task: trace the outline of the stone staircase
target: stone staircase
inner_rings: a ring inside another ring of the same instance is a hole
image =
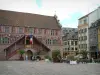
[[[20,38],[14,42],[14,43],[7,47],[6,50],[8,50],[8,53],[7,53],[7,59],[11,58],[13,56],[17,54],[17,50],[22,49],[24,48],[24,44],[21,45],[19,43],[25,40],[24,38],[25,38],[25,35]],[[15,49],[15,46],[16,46],[16,49]],[[16,44],[16,45],[15,44]]]
[[[16,50],[11,51],[11,53],[8,52],[6,57],[5,55],[5,50],[9,50],[11,48],[9,47],[14,47],[15,45],[14,44],[21,39],[25,37],[25,35],[21,35],[23,36],[18,37],[18,39],[17,39],[11,43],[7,45],[2,45],[4,44],[0,45],[0,60],[5,60],[9,58],[15,54],[16,52]],[[18,48],[18,47],[17,46],[17,48]]]

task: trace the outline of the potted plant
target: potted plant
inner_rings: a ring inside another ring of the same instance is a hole
[[[19,50],[20,58],[20,60],[24,60],[23,55],[25,52],[24,50]]]

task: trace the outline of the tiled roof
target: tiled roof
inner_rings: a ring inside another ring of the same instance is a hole
[[[29,13],[19,12],[4,10],[0,10],[0,24],[6,25],[21,26],[26,26],[33,27],[42,28],[57,29],[61,29],[61,27],[58,22],[56,18],[53,16],[47,16],[35,14]]]

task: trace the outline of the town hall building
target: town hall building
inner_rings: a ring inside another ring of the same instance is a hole
[[[19,55],[20,56],[17,51],[20,50],[24,50],[25,52],[24,58],[26,54],[30,60],[30,57],[34,55],[34,54],[38,54],[41,58],[44,58],[44,56],[48,55],[52,57],[52,51],[55,50],[60,50],[60,51],[62,55],[62,47],[61,30],[61,26],[58,20],[57,21],[57,17],[56,15],[52,16],[47,16],[35,14],[29,13],[19,12],[4,10],[0,10],[0,60],[15,60],[19,59]]]

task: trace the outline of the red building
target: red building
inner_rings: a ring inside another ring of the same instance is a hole
[[[19,12],[10,11],[6,10],[0,10],[0,60],[8,60],[19,59],[19,55],[20,56],[17,52],[19,50],[23,50],[25,51],[24,58],[26,54],[27,55],[28,55],[29,60],[32,55],[37,54],[42,57],[43,59],[45,55],[49,55],[52,56],[52,50],[57,50],[57,49],[61,51],[62,50],[61,45],[62,42],[61,37],[61,27],[58,21],[56,16],[47,16],[35,14]]]

